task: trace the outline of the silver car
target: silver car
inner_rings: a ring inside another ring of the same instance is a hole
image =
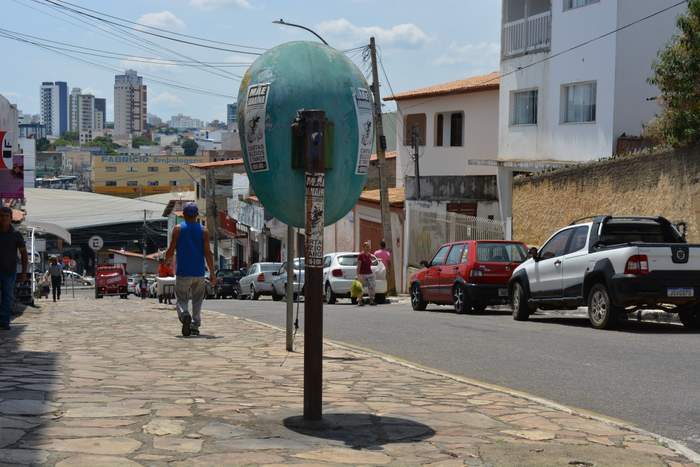
[[[252,300],[256,300],[262,295],[273,295],[273,289],[272,282],[275,277],[273,273],[278,271],[282,263],[273,262],[254,263],[249,269],[247,275],[240,279],[239,283],[240,289],[239,299],[248,298]]]
[[[323,280],[324,286],[324,296],[326,303],[331,304],[336,303],[337,298],[350,298],[350,290],[352,282],[357,276],[357,265],[359,253],[355,252],[341,252],[339,253],[331,253],[324,256]],[[386,270],[382,262],[377,259],[374,255],[371,255],[372,259],[372,264],[371,268],[375,276],[375,302],[380,304],[385,302],[387,290]],[[356,302],[355,298],[351,298],[352,303]]]
[[[273,300],[278,301],[282,299],[286,295],[287,279],[287,262],[284,262],[278,271],[272,274],[276,277],[272,281],[273,287]],[[305,269],[304,258],[295,258],[293,263],[294,273],[293,282],[294,298],[304,295],[304,285]]]

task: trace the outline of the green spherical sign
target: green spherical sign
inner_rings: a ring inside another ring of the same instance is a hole
[[[291,126],[300,110],[324,110],[329,122],[333,123],[333,131],[325,133],[331,139],[330,163],[325,172],[325,225],[333,224],[347,214],[354,206],[366,182],[374,132],[371,91],[362,73],[343,53],[322,44],[313,42],[290,42],[268,50],[253,63],[244,76],[238,95],[238,125],[246,170],[256,195],[270,214],[286,224],[303,228],[305,224],[305,201],[306,181],[304,168],[293,168],[292,159],[293,146]]]

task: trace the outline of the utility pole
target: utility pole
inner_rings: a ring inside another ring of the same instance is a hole
[[[287,227],[287,261],[286,272],[287,276],[286,293],[286,350],[290,352],[294,351],[293,344],[293,320],[294,298],[294,254],[295,247],[294,242],[295,238],[293,226],[289,225]]]
[[[208,217],[210,221],[208,227],[213,239],[213,254],[215,261],[215,267],[218,271],[219,265],[219,258],[217,218],[216,195],[216,186],[214,169],[207,169],[206,175],[207,193],[207,213],[209,213]]]
[[[147,236],[146,227],[147,227],[146,220],[147,212],[144,208],[143,228],[142,241],[142,277],[146,274],[146,243]]]
[[[420,200],[421,196],[420,181],[419,158],[419,138],[418,129],[415,127],[413,127],[412,132],[412,145],[413,153],[414,167],[416,186],[416,199]]]
[[[383,128],[377,59],[376,52],[375,37],[370,37],[370,50],[372,69],[372,77],[373,81],[372,88],[374,100],[374,116],[376,136],[376,147],[378,163],[380,187],[380,208],[384,239],[392,256],[391,261],[389,261],[387,273],[387,292],[391,295],[396,295],[396,290],[394,270],[394,254],[393,247],[394,243],[393,239],[390,208],[388,192],[388,186],[385,151],[386,149],[386,139],[384,135]]]

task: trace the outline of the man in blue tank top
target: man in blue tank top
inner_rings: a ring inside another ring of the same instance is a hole
[[[166,262],[171,264],[174,253],[177,255],[175,293],[177,303],[176,307],[179,318],[182,324],[182,336],[199,335],[199,328],[201,324],[201,307],[206,293],[205,276],[205,259],[212,279],[215,275],[214,262],[210,248],[208,231],[197,222],[198,208],[196,204],[190,202],[185,205],[183,209],[184,222],[174,227],[171,242],[166,253]],[[190,299],[192,303],[192,315],[187,311]]]

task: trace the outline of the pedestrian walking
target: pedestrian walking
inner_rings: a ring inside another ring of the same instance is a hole
[[[10,320],[14,299],[14,293],[15,283],[17,279],[17,257],[19,251],[21,258],[21,273],[18,280],[24,281],[28,280],[28,262],[26,246],[23,236],[12,227],[12,209],[4,206],[0,208],[0,330],[10,330]]]
[[[363,285],[363,288],[366,289],[369,297],[369,304],[372,306],[376,305],[375,300],[375,277],[371,268],[372,264],[372,257],[370,254],[370,246],[369,242],[365,242],[362,247],[363,251],[359,254],[357,262],[357,277]],[[364,302],[361,296],[358,302],[359,306],[364,306]]]
[[[206,228],[197,222],[198,208],[196,204],[190,202],[183,207],[183,215],[185,220],[173,229],[171,242],[166,253],[166,262],[171,263],[174,255],[176,254],[176,278],[175,285],[176,307],[179,318],[182,324],[182,336],[198,335],[201,324],[201,307],[206,293],[205,272],[205,259],[211,277],[215,277],[214,262],[209,243],[209,234]],[[192,304],[192,315],[188,310],[190,300]]]
[[[389,265],[391,261],[391,252],[386,249],[386,244],[385,240],[380,240],[380,248],[374,252],[374,256],[381,260],[384,265],[386,270],[389,271]]]
[[[51,257],[48,272],[49,277],[50,277],[52,293],[53,301],[55,302],[60,299],[61,293],[61,288],[63,277],[63,266],[59,263],[55,257]]]
[[[140,295],[142,299],[142,300],[147,298],[148,290],[148,282],[145,276],[142,275],[140,280],[138,284],[139,284]]]

